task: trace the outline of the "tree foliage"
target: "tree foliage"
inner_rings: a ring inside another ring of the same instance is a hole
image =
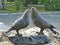
[[[45,9],[48,10],[60,10],[60,0],[50,0],[46,2],[45,5]]]
[[[38,0],[25,0],[24,2],[24,6],[28,6],[28,4],[38,4]]]
[[[44,5],[45,6],[44,9],[49,10],[50,11],[51,10],[52,11],[53,10],[54,11],[54,10],[59,10],[60,11],[60,0],[7,0],[8,2],[14,2],[15,3],[16,10],[20,10],[22,4],[26,8],[28,6],[28,4],[39,4],[39,5]],[[2,0],[2,6],[4,6],[5,3],[4,3],[4,0]],[[2,7],[2,8],[4,8]],[[7,3],[8,4],[8,3]],[[10,4],[11,4],[11,3]],[[1,7],[1,6],[0,6]]]
[[[22,0],[15,0],[16,6],[16,10],[19,10],[20,9],[21,1]]]

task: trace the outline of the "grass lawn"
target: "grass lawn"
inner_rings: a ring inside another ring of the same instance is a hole
[[[9,13],[16,12],[24,12],[26,8],[27,10],[28,7],[24,7],[23,4],[20,4],[20,9],[18,10],[16,10],[16,6],[15,2],[10,2],[12,3],[8,2],[7,1],[7,5],[5,10],[0,10],[0,12],[5,12]],[[39,11],[44,12],[46,10],[44,8],[36,7]],[[30,8],[31,7],[29,7],[29,8]]]

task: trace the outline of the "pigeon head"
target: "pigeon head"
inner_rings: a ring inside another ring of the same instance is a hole
[[[27,8],[23,14],[23,17],[26,18],[30,17],[29,16],[30,10],[28,9]]]
[[[34,20],[36,17],[39,17],[39,11],[34,7],[32,7],[31,10],[31,16]]]

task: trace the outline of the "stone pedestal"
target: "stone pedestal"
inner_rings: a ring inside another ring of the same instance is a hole
[[[50,43],[51,39],[50,41],[50,38],[45,35],[37,35],[28,37],[24,37],[20,34],[19,38],[17,35],[9,37],[9,40],[15,45],[26,45],[24,44],[29,45],[29,44],[33,45],[38,44],[43,44],[41,45],[45,44]]]

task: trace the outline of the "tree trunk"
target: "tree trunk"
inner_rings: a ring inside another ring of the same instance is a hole
[[[0,0],[0,9],[2,9],[2,0]]]
[[[6,10],[6,4],[7,0],[4,0],[4,3],[1,3],[4,5],[2,6],[4,10],[5,8]]]
[[[7,1],[8,0],[4,0],[4,8],[6,8],[6,7],[7,3],[6,5]]]

